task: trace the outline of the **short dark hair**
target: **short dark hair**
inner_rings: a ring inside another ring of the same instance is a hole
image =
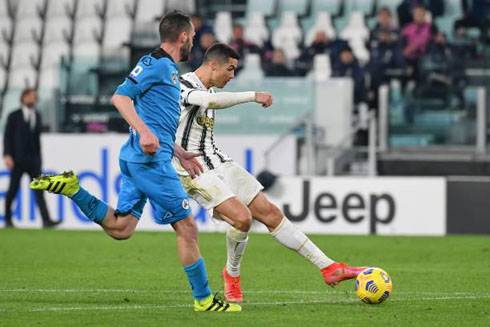
[[[391,18],[392,14],[392,13],[389,7],[385,6],[381,7],[378,11],[378,14],[385,13],[387,13]]]
[[[349,52],[353,54],[353,49],[348,45],[346,45],[341,48],[341,53],[344,52]]]
[[[23,103],[24,98],[32,92],[36,92],[36,89],[32,88],[26,88],[22,90],[20,97],[20,102]]]
[[[182,32],[190,32],[191,28],[191,21],[189,16],[179,11],[174,11],[164,15],[160,21],[159,25],[159,29],[160,37],[161,42],[176,42]]]
[[[223,43],[217,42],[208,48],[205,54],[204,58],[203,63],[207,63],[211,60],[217,60],[220,64],[227,62],[229,58],[233,58],[239,60],[240,56],[238,52],[229,45]]]

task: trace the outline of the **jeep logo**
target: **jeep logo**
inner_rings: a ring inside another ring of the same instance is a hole
[[[388,224],[393,221],[396,211],[396,206],[394,198],[389,194],[372,194],[365,198],[360,193],[349,193],[342,199],[338,199],[332,194],[327,192],[323,192],[317,195],[315,199],[310,200],[310,180],[304,180],[303,186],[302,210],[298,213],[292,213],[290,204],[284,204],[283,211],[287,218],[294,222],[299,222],[306,219],[311,209],[310,205],[313,204],[314,215],[316,219],[323,223],[330,223],[338,219],[338,209],[340,209],[340,215],[348,222],[354,224],[359,223],[367,217],[370,221],[370,233],[375,235],[377,223]],[[387,213],[383,216],[379,215],[378,208],[382,205],[387,207]]]
[[[210,129],[212,129],[214,125],[214,119],[206,116],[199,116],[201,117],[197,117],[196,122],[201,126],[205,126]]]

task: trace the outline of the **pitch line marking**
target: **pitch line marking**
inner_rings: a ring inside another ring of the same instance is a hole
[[[189,304],[179,304],[177,305],[143,305],[113,306],[91,307],[59,307],[37,308],[21,310],[14,310],[0,309],[0,312],[35,312],[70,311],[88,311],[92,310],[95,311],[124,310],[147,309],[158,309],[181,308],[193,307]],[[255,302],[243,303],[242,306],[252,306],[256,305],[269,306],[277,306],[297,304],[301,305],[316,304],[334,304],[355,303],[359,303],[359,299],[331,299],[329,300],[292,301],[262,302]],[[390,299],[390,302],[423,301],[437,301],[456,300],[479,299],[490,299],[490,294],[484,294],[486,295],[472,296],[453,296],[437,297],[415,298],[400,298]]]
[[[171,293],[175,294],[182,293],[182,294],[191,293],[191,290],[153,290],[131,289],[0,289],[0,292],[17,292],[21,293],[25,292],[58,293],[84,293],[86,292],[115,293]],[[354,294],[354,291],[339,291],[326,289],[325,291],[281,290],[246,290],[242,293],[249,294],[317,294],[321,295],[336,294]],[[462,295],[469,296],[490,296],[490,293],[460,292],[413,292],[395,291],[394,294],[405,295],[421,295],[448,296]]]

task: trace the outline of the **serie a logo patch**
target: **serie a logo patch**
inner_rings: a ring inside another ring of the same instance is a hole
[[[188,200],[186,199],[185,198],[182,202],[182,207],[187,210],[188,209],[190,208],[190,205]]]
[[[177,83],[177,76],[175,72],[172,72],[171,75],[172,82],[175,84]]]
[[[143,71],[143,67],[139,65],[138,65],[131,71],[130,76],[130,77],[135,78]]]

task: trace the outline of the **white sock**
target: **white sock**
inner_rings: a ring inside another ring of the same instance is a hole
[[[282,245],[295,251],[308,260],[320,269],[322,269],[335,262],[325,255],[307,236],[293,225],[285,216],[279,225],[271,234]]]
[[[226,234],[227,244],[227,271],[230,276],[235,277],[240,276],[240,267],[242,256],[245,251],[247,245],[248,239],[248,233],[238,230],[231,226],[229,226]]]

